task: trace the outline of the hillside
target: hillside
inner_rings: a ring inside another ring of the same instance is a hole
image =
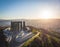
[[[38,30],[40,34],[35,38],[34,38],[33,42],[31,38],[30,42],[31,41],[29,44],[27,43],[22,46],[23,47],[60,47],[60,33],[54,31],[44,30],[46,29],[42,29]],[[29,43],[29,40],[28,41]],[[27,44],[28,44],[28,45],[27,46]]]

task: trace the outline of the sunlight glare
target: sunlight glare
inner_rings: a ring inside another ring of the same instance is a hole
[[[52,9],[48,9],[44,8],[46,9],[41,10],[40,14],[40,18],[44,19],[48,19],[53,18],[54,14]]]

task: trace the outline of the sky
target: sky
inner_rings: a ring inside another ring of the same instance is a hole
[[[41,19],[39,18],[44,17],[43,14],[45,15],[47,16],[47,15],[50,15],[52,19],[53,18],[59,18],[60,20],[60,0],[0,0],[0,19]],[[49,14],[46,15],[46,13],[47,13]],[[45,12],[44,13],[44,11],[45,11]],[[49,13],[48,12],[51,12]]]

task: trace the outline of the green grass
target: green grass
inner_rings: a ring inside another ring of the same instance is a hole
[[[60,46],[60,39],[58,38],[59,34],[55,32],[51,32],[47,31],[50,33],[46,33],[44,32],[39,30],[33,29],[32,31],[33,35],[34,33],[35,35],[24,43],[22,47],[35,46],[41,47],[39,46],[44,47],[56,47]],[[44,39],[45,37],[46,39],[45,40],[47,41],[44,41]],[[55,36],[54,37],[54,35],[55,35]],[[32,46],[32,44],[33,44],[33,45]],[[40,44],[41,44],[41,45],[40,46]]]
[[[24,43],[22,47],[27,47],[33,40],[39,36],[40,32],[37,33],[37,34],[30,39]]]

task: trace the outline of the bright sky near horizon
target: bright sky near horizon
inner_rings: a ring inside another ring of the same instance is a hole
[[[34,19],[47,18],[60,18],[60,1],[58,0],[28,0],[30,1],[26,0],[0,0],[0,19]]]

